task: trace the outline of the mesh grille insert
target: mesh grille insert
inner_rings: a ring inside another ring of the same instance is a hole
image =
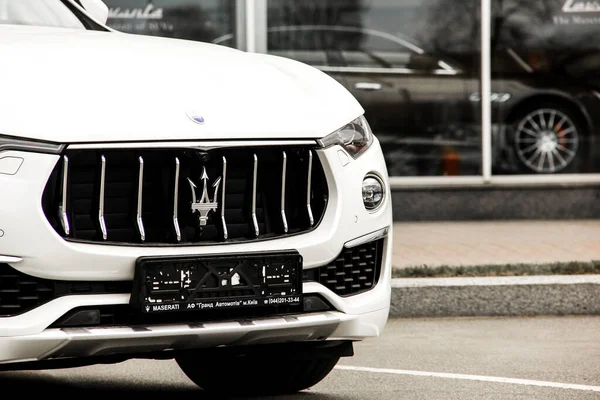
[[[132,285],[131,281],[89,282],[65,281],[50,280],[33,277],[20,272],[6,264],[0,264],[0,317],[8,317],[22,314],[58,297],[69,295],[90,294],[131,293]]]
[[[304,271],[304,280],[317,282],[325,286],[333,292],[340,296],[346,296],[355,295],[372,289],[376,284],[380,275],[384,238],[376,241],[361,245],[350,249],[344,248],[337,258],[330,263],[324,266]]]

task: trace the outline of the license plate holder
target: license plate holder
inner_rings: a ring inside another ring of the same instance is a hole
[[[131,305],[145,314],[168,313],[187,311],[230,309],[286,306],[300,306],[302,302],[302,257],[294,251],[272,253],[238,254],[218,256],[142,257],[137,260],[134,281],[134,288],[131,298]]]

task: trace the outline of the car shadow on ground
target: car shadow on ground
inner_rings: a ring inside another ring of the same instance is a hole
[[[172,386],[154,385],[146,383],[142,384],[133,382],[127,383],[98,379],[88,379],[74,383],[59,377],[50,376],[35,372],[0,372],[0,387],[2,392],[7,394],[16,393],[27,398],[27,396],[42,393],[48,396],[55,394],[63,399],[75,398],[79,399],[94,395],[111,396],[118,398],[123,395],[145,400],[154,398],[167,399],[171,396],[184,395],[193,395],[195,400],[232,399],[247,399],[251,397],[227,397],[209,394],[200,389],[185,387],[179,388]],[[343,397],[305,391],[297,394],[283,396],[255,397],[256,398],[274,400],[280,399],[291,400],[341,400]]]

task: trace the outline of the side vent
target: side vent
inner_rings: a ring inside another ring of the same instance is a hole
[[[314,281],[320,283],[339,296],[345,297],[365,292],[373,288],[377,284],[381,271],[382,255],[384,238],[376,241],[368,243],[352,248],[344,248],[337,258],[330,263],[324,266],[304,271],[304,281]]]

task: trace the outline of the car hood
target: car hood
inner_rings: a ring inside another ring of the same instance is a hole
[[[363,109],[344,87],[323,73],[299,62],[272,56],[247,53],[217,45],[120,33],[17,26],[0,26],[0,134],[67,143],[167,140],[242,139],[300,139],[324,137],[363,113]],[[189,117],[200,117],[205,121],[199,125]]]

